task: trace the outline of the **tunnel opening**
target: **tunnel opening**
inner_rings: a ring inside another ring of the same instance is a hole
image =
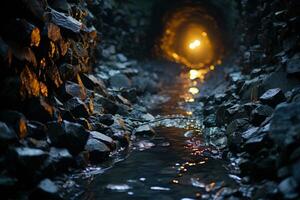
[[[199,1],[184,0],[176,2],[165,0],[156,7],[154,7],[154,11],[153,18],[156,24],[156,30],[154,42],[154,52],[156,56],[172,61],[176,62],[192,69],[203,70],[207,71],[215,69],[215,66],[221,64],[224,58],[230,54],[233,47],[233,37],[232,30],[236,19],[232,16],[236,13],[231,9],[235,9],[232,0],[229,6],[228,1],[221,2],[217,1]],[[228,11],[232,13],[228,16]]]

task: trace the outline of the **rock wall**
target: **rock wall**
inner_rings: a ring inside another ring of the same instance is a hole
[[[239,2],[241,7],[241,18],[239,26],[241,30],[240,52],[237,63],[239,67],[227,74],[228,86],[224,93],[201,98],[205,106],[203,111],[205,118],[204,125],[207,127],[204,132],[211,143],[224,149],[224,156],[239,166],[236,173],[243,177],[241,181],[241,190],[251,191],[248,195],[242,192],[229,194],[229,196],[242,197],[253,199],[298,199],[300,182],[299,175],[299,158],[300,131],[299,126],[300,122],[299,101],[300,75],[299,44],[300,3],[296,0],[276,1],[260,0],[255,1],[245,0]]]
[[[129,147],[131,133],[143,134],[152,133],[152,129],[146,126],[140,131],[134,129],[138,127],[139,121],[145,122],[154,119],[142,106],[135,105],[134,113],[132,108],[141,94],[157,92],[157,82],[155,74],[147,73],[136,66],[137,62],[124,56],[123,51],[131,55],[130,50],[136,49],[144,33],[144,28],[135,32],[137,26],[144,27],[143,22],[144,11],[130,16],[129,2],[93,0],[10,0],[2,3],[0,10],[0,21],[2,25],[0,32],[0,96],[1,100],[0,111],[0,191],[4,198],[17,199],[21,198],[38,199],[62,199],[58,185],[52,181],[57,175],[70,172],[75,168],[81,168],[104,161],[119,149]],[[130,121],[131,117],[138,121]],[[134,21],[128,20],[129,15]]]

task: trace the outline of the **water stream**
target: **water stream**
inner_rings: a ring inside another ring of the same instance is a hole
[[[228,164],[221,157],[221,153],[216,149],[206,143],[201,133],[201,121],[194,120],[191,110],[186,106],[184,106],[186,101],[193,101],[193,96],[188,91],[193,83],[187,77],[186,72],[171,80],[172,84],[166,85],[162,95],[167,96],[169,100],[152,110],[153,115],[166,116],[172,116],[156,124],[156,135],[152,137],[138,138],[133,144],[129,153],[118,155],[113,162],[104,167],[93,169],[89,172],[85,172],[86,177],[79,176],[80,188],[80,193],[72,199],[90,200],[103,199],[103,200],[150,199],[168,200],[213,199],[217,197],[220,192],[228,187],[235,187],[236,183],[228,171]]]

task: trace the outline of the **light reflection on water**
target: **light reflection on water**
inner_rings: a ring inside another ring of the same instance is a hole
[[[156,117],[162,119],[150,125],[156,128],[157,133],[154,137],[148,138],[138,138],[130,150],[130,154],[126,154],[127,158],[119,162],[113,162],[106,168],[100,168],[101,174],[83,178],[79,178],[81,191],[86,191],[81,195],[72,199],[92,200],[101,199],[107,200],[114,199],[167,199],[212,199],[223,187],[236,185],[233,178],[229,176],[226,167],[227,163],[220,159],[221,157],[220,152],[207,144],[202,137],[203,124],[200,116],[195,117],[193,111],[187,111],[184,102],[193,102],[195,96],[188,91],[191,86],[195,87],[195,83],[189,79],[189,74],[181,74],[181,81],[176,85],[171,86],[166,89],[166,95],[170,96],[170,100],[161,106],[154,114],[163,114]],[[120,161],[123,156],[116,156]],[[91,174],[87,170],[85,174]],[[177,91],[181,91],[180,95]]]

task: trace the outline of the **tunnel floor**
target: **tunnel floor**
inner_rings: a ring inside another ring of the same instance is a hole
[[[155,68],[150,70],[159,71],[164,84],[161,91],[157,96],[163,97],[162,103],[157,102],[152,108],[150,112],[158,119],[164,119],[151,124],[155,129],[156,134],[152,137],[139,137],[135,139],[128,152],[123,152],[115,156],[108,162],[95,168],[91,168],[84,172],[73,176],[72,180],[76,182],[79,187],[71,189],[66,195],[72,199],[80,199],[84,200],[93,199],[204,199],[209,199],[216,198],[221,195],[221,191],[232,190],[237,188],[240,178],[232,174],[234,167],[227,161],[223,160],[221,152],[207,141],[202,134],[203,124],[200,116],[195,117],[193,111],[201,109],[201,106],[195,104],[190,100],[196,97],[188,91],[193,86],[193,82],[189,77],[189,71],[182,68],[171,66],[167,66],[173,64],[155,63]],[[214,72],[207,81],[201,84],[201,92],[207,94],[212,94],[224,89],[224,83],[223,68]],[[168,75],[164,74],[168,70]]]

